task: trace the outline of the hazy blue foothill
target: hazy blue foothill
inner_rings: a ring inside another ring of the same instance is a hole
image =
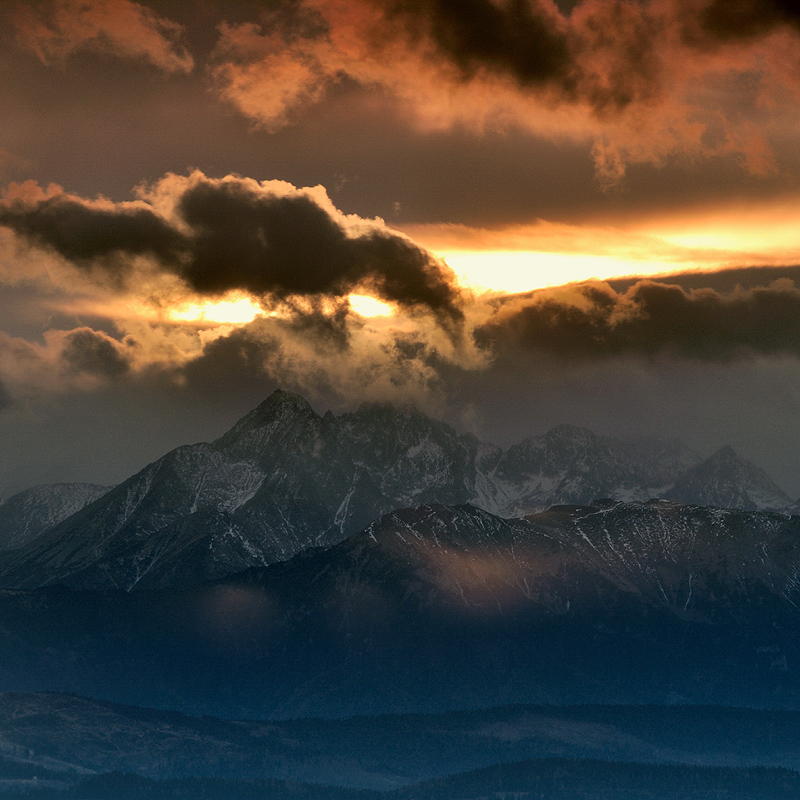
[[[800,696],[797,579],[800,556],[800,518],[771,513],[679,506],[665,501],[626,504],[607,501],[590,506],[557,507],[524,520],[505,520],[469,506],[424,506],[390,513],[356,535],[330,548],[313,548],[286,561],[183,590],[88,592],[57,587],[0,593],[0,633],[4,654],[0,676],[5,689],[69,691],[129,703],[226,716],[341,716],[402,711],[431,711],[512,703],[653,703],[682,702],[796,708]]]
[[[478,800],[513,797],[517,800],[607,800],[785,800],[793,800],[800,789],[800,773],[776,768],[721,768],[680,765],[658,765],[554,759],[550,760],[502,764],[390,791],[374,791],[277,780],[243,780],[204,778],[171,779],[158,781],[131,774],[109,773],[67,783],[37,779],[29,784],[8,782],[6,792],[0,781],[0,797],[15,798],[22,796],[31,800],[135,800],[203,797],[218,800],[377,800]]]

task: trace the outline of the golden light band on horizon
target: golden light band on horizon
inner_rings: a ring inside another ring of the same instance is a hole
[[[394,311],[391,306],[373,297],[367,295],[351,294],[348,298],[350,306],[358,315],[365,317],[375,317],[388,316],[392,315]]]
[[[528,251],[501,251],[455,251],[439,253],[454,271],[462,284],[479,291],[489,291],[505,293],[519,293],[571,283],[647,274],[653,275],[686,270],[686,265],[667,262],[623,260],[612,256]]]
[[[246,324],[253,321],[256,317],[266,315],[264,310],[254,299],[247,297],[241,297],[234,299],[189,303],[181,304],[169,311],[169,317],[173,322],[228,324]],[[369,295],[351,294],[348,298],[350,306],[355,313],[365,318],[388,316],[394,315],[394,309],[386,303]],[[275,316],[277,312],[272,311],[268,315]]]
[[[663,276],[690,271],[707,272],[734,267],[767,266],[787,266],[800,264],[800,202],[788,202],[728,206],[724,208],[697,209],[694,213],[623,220],[614,225],[556,223],[538,220],[530,224],[491,230],[451,224],[407,226],[403,231],[445,260],[464,284],[476,290],[517,293],[575,282],[631,277]]]
[[[710,209],[693,214],[632,221],[618,227],[554,223],[538,220],[532,224],[494,230],[472,228],[460,225],[427,225],[406,227],[403,232],[449,264],[461,285],[478,293],[520,293],[586,281],[644,277],[662,278],[691,271],[708,272],[731,267],[800,265],[800,202],[749,207]],[[165,312],[169,321],[207,327],[248,324],[261,315],[280,316],[280,309],[265,310],[256,298],[241,294],[231,294],[221,298],[180,302]],[[353,293],[346,297],[353,312],[364,318],[391,321],[398,319],[395,307],[367,294]],[[153,310],[141,309],[141,316],[150,316]]]

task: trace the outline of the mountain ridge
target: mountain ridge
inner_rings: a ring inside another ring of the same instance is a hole
[[[364,404],[353,412],[319,415],[303,397],[278,389],[215,441],[182,446],[168,453],[98,499],[0,556],[0,586],[25,589],[60,582],[80,588],[153,588],[185,585],[284,560],[309,547],[334,545],[395,509],[428,503],[473,504],[502,517],[519,517],[560,504],[586,504],[599,497],[644,501],[654,496],[679,496],[683,504],[725,505],[741,501],[753,508],[794,510],[790,500],[762,471],[725,448],[704,461],[679,443],[654,440],[627,442],[566,424],[504,450],[484,443],[414,409],[376,403]]]
[[[677,505],[668,501],[625,503],[608,500],[588,506],[559,506],[525,519],[503,519],[471,506],[426,505],[393,511],[336,545],[306,549],[287,560],[185,588],[154,591],[86,591],[53,586],[33,591],[0,590],[0,686],[18,690],[49,688],[194,713],[281,718],[443,710],[515,703],[698,703],[800,709],[800,516]]]

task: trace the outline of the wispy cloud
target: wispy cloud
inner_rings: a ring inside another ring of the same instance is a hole
[[[17,8],[13,20],[16,38],[19,45],[32,52],[45,64],[62,61],[78,51],[87,50],[108,53],[119,57],[142,59],[167,72],[191,72],[194,65],[193,58],[181,41],[182,26],[156,13],[145,5],[129,0],[49,0],[37,9],[22,5]]]
[[[734,156],[752,173],[767,174],[777,167],[769,139],[770,126],[784,124],[787,112],[795,118],[800,83],[789,65],[800,65],[800,37],[795,13],[785,4],[764,0],[744,0],[731,5],[713,0],[585,0],[564,16],[551,0],[471,0],[467,4],[435,0],[404,2],[385,0],[302,0],[291,19],[277,13],[258,21],[223,25],[212,70],[220,94],[257,122],[272,130],[288,123],[305,107],[320,100],[331,85],[344,79],[388,92],[420,126],[431,129],[465,125],[478,130],[519,126],[544,137],[591,141],[598,175],[608,185],[620,180],[630,162],[662,163],[670,157]]]

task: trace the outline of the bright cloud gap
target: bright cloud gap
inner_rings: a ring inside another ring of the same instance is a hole
[[[185,322],[231,324],[245,324],[251,322],[257,317],[264,313],[262,308],[251,299],[246,297],[238,299],[186,304],[180,305],[170,310],[170,319],[174,321]]]

